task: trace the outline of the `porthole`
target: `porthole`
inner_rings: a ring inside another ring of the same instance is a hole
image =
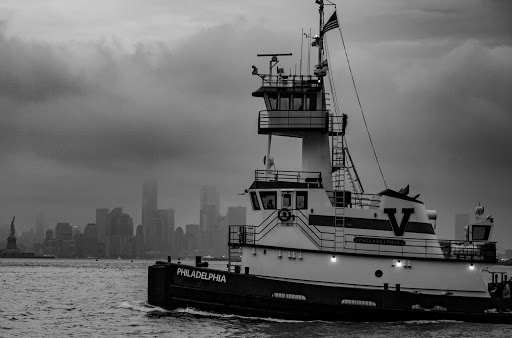
[[[376,270],[375,272],[375,276],[379,278],[382,277],[383,273],[381,270]]]

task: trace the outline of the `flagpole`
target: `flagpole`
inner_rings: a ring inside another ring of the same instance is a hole
[[[322,57],[323,43],[323,37],[321,36],[323,23],[323,13],[324,5],[323,0],[319,0],[319,36],[320,34],[319,44],[318,49],[319,47],[318,60],[318,64],[320,65]]]
[[[304,35],[303,28],[301,28],[301,46],[300,63],[300,76],[302,76],[302,65],[303,49],[303,37]]]
[[[310,75],[310,62],[311,46],[311,26],[309,30],[308,43],[308,65],[307,69],[308,73],[306,74]]]

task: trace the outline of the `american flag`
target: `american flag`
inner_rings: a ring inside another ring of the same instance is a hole
[[[339,27],[337,16],[336,12],[334,12],[328,21],[325,23],[323,28],[321,32],[321,35],[323,35],[328,31]]]

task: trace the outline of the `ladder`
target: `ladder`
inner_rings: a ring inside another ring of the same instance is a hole
[[[343,120],[345,117],[335,114],[332,115],[331,132],[332,153],[331,155],[332,165],[334,205],[335,209],[334,222],[334,251],[343,251],[345,246],[345,238],[344,234],[345,222],[345,203],[344,203],[346,179],[345,153],[344,138]]]
[[[240,234],[240,226],[229,226],[229,234],[228,257],[228,261],[227,268],[228,266],[228,271],[233,272],[238,269],[239,271],[241,264],[242,245],[241,247],[239,232]]]
[[[345,208],[352,205],[352,196],[353,194],[355,204],[360,204],[362,195],[364,191],[360,180],[347,147],[345,139],[346,115],[336,113],[331,116],[331,125],[330,132],[332,148],[331,153],[333,184],[334,205],[335,209],[334,222],[334,251],[343,251],[345,247]]]

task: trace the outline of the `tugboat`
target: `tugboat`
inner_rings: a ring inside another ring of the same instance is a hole
[[[437,212],[426,208],[419,195],[409,196],[409,186],[397,191],[389,189],[373,194],[365,193],[347,147],[346,138],[347,116],[339,112],[328,69],[327,31],[339,28],[335,11],[324,24],[324,1],[316,0],[319,7],[319,34],[312,39],[312,45],[318,47],[318,62],[313,75],[286,74],[278,65],[279,58],[292,54],[258,54],[259,57],[269,57],[269,72],[262,75],[254,65],[252,75],[259,77],[262,85],[251,95],[263,98],[267,109],[258,112],[258,133],[268,137],[264,169],[255,171],[254,181],[245,192],[252,206],[250,213],[260,221],[254,225],[229,225],[229,259],[226,270],[211,269],[197,257],[195,266],[159,261],[148,269],[148,303],[169,309],[189,306],[203,310],[244,315],[309,320],[379,321],[432,320],[444,319],[478,322],[512,323],[512,313],[503,310],[510,308],[510,300],[502,297],[501,289],[508,287],[506,270],[497,271],[496,243],[490,241],[494,225],[493,217],[485,217],[483,206],[476,207],[476,221],[466,226],[466,240],[440,240],[436,235]],[[302,142],[302,171],[276,171],[271,153],[272,136],[300,138]],[[334,105],[333,111],[325,102],[328,95]]]

